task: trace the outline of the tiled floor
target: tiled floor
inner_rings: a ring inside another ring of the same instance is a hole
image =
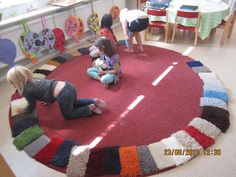
[[[164,43],[162,38],[158,41],[151,41],[145,42],[145,44],[152,45],[169,49],[182,53],[184,53],[196,60],[199,60],[212,71],[217,74],[224,84],[228,91],[230,99],[229,106],[231,125],[226,134],[221,134],[211,149],[220,148],[223,153],[219,156],[206,156],[202,155],[181,166],[163,173],[154,176],[163,177],[231,177],[236,175],[236,153],[235,149],[236,145],[236,127],[235,123],[236,113],[236,69],[235,70],[236,62],[236,28],[235,28],[231,38],[223,47],[219,46],[221,32],[217,32],[214,37],[203,41],[199,40],[198,45],[193,47],[194,36],[192,34],[188,33],[183,34],[177,33],[175,43]],[[12,143],[13,139],[11,137],[8,119],[8,112],[11,94],[13,93],[13,89],[6,81],[0,82],[0,150],[8,163],[13,170],[17,177],[65,177],[66,175],[51,169],[43,165],[32,159],[22,151],[22,152],[16,150]],[[122,39],[122,34],[119,29],[115,31],[118,39]],[[152,39],[160,38],[157,36]]]

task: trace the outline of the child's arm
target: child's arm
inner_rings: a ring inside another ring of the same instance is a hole
[[[33,112],[35,110],[36,106],[36,101],[33,97],[29,95],[25,95],[25,97],[28,102],[28,106],[26,107],[24,112],[29,113]]]
[[[125,38],[126,39],[130,38],[129,37],[128,34],[127,25],[127,21],[125,20],[123,20],[121,24],[122,24],[123,34],[124,32]]]

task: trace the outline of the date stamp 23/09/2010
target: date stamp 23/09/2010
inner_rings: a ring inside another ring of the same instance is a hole
[[[171,156],[176,155],[174,156],[179,156],[183,155],[183,156],[187,155],[194,156],[202,155],[211,156],[220,156],[221,154],[221,150],[220,148],[216,148],[214,149],[164,149],[164,152],[163,152],[165,156]]]

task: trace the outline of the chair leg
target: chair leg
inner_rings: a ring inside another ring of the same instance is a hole
[[[216,28],[212,28],[214,29],[211,29],[210,36],[213,36],[216,32]]]
[[[171,42],[173,43],[174,41],[175,34],[177,26],[176,25],[175,23],[173,30],[172,38]]]
[[[198,45],[197,44],[198,35],[198,31],[194,32],[196,33],[195,36],[194,46]]]
[[[234,20],[231,24],[231,25],[228,32],[227,38],[230,39],[233,29],[233,27],[235,22]]]
[[[169,26],[167,25],[165,29],[165,43],[167,43],[169,34]]]
[[[220,45],[224,45],[225,41],[225,39],[226,39],[228,34],[229,28],[226,27],[223,32],[220,43]]]

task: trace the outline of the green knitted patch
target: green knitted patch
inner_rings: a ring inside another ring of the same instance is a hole
[[[14,139],[13,143],[16,147],[19,150],[23,150],[24,147],[32,142],[38,138],[43,134],[43,130],[37,125],[34,126],[29,128],[25,130],[21,133]]]

